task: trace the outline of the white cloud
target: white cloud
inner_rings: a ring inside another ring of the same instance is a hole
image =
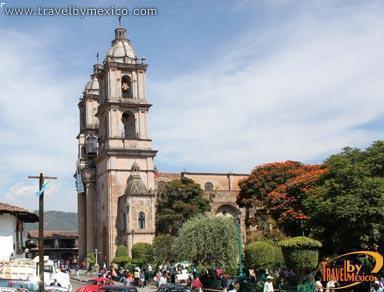
[[[5,202],[22,207],[26,208],[32,211],[38,209],[39,202],[38,197],[36,193],[38,189],[38,180],[34,181],[21,181],[16,183],[10,187],[8,192],[4,194]],[[54,202],[56,197],[60,194],[61,188],[61,183],[56,181],[52,181],[54,182],[49,182],[46,190],[44,196],[45,205],[50,205]],[[59,203],[56,207],[60,206]]]
[[[295,10],[288,1],[260,1],[251,9],[271,9],[263,25],[251,27],[228,40],[225,47],[217,48],[217,59],[205,61],[206,66],[187,74],[179,74],[149,81],[150,97],[155,106],[151,111],[151,133],[155,146],[159,150],[158,159],[160,164],[193,170],[248,171],[257,163],[290,159],[306,161],[336,151],[347,145],[366,145],[374,139],[382,138],[381,133],[363,130],[357,126],[368,122],[383,113],[384,39],[384,8],[382,2],[361,2],[343,7],[342,1],[310,1]],[[65,56],[56,51],[61,36],[50,28],[39,32],[0,29],[0,76],[2,92],[0,98],[0,135],[2,139],[0,146],[0,201],[7,200],[35,210],[37,182],[26,181],[26,175],[36,175],[42,171],[48,175],[58,176],[57,188],[46,194],[46,209],[75,210],[76,198],[73,177],[76,155],[76,136],[78,129],[77,97],[88,76],[78,71],[66,71],[67,62],[76,62],[79,52],[71,52],[61,49]],[[241,1],[235,9],[249,9],[250,1]]]
[[[384,20],[383,10],[373,4],[359,7],[323,7],[323,11],[318,10],[318,5],[292,16],[291,20],[277,23],[263,32],[257,29],[244,36],[243,40],[219,50],[218,57],[204,68],[186,75],[177,75],[171,79],[155,80],[151,88],[155,101],[152,136],[159,149],[159,159],[163,164],[185,166],[196,171],[200,168],[236,171],[249,171],[254,165],[265,162],[290,159],[305,161],[336,151],[347,145],[365,146],[373,140],[381,138],[380,133],[358,130],[356,126],[369,122],[383,112],[384,87],[382,81],[384,74]]]
[[[53,201],[47,200],[46,204],[47,208],[61,207],[63,209],[74,209],[76,205],[75,192],[72,175],[75,171],[77,118],[76,99],[87,76],[78,77],[72,71],[70,75],[65,70],[65,63],[62,56],[55,51],[59,34],[53,33],[51,28],[40,32],[0,29],[0,46],[1,56],[0,76],[2,92],[0,100],[0,133],[2,140],[0,147],[2,154],[0,158],[0,172],[7,174],[0,183],[1,190],[0,201],[4,200],[16,203],[26,207],[35,205],[34,199],[34,188],[32,184],[23,182],[27,175],[38,175],[41,171],[48,175],[59,176],[62,194],[71,198],[59,204]]]

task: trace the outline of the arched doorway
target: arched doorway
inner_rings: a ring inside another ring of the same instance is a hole
[[[216,209],[215,216],[233,217],[236,217],[237,212],[238,214],[238,209],[234,206],[229,204],[225,204],[223,205],[222,205]]]

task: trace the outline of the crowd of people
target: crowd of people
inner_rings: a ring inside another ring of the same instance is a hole
[[[133,267],[126,269],[122,267],[118,268],[118,266],[114,264],[110,264],[109,268],[107,268],[106,263],[103,263],[99,276],[111,279],[111,280],[120,282],[127,286],[145,287],[147,285],[147,281],[151,278],[152,274],[152,265],[144,265],[140,267],[139,266]]]

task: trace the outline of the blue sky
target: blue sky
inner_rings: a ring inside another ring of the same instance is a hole
[[[384,3],[380,1],[354,1],[224,0],[164,1],[26,1],[4,0],[6,7],[65,7],[72,4],[81,7],[158,7],[158,15],[147,17],[123,17],[122,21],[139,57],[145,56],[149,64],[148,75],[148,98],[154,104],[150,113],[150,132],[155,148],[159,150],[156,163],[161,171],[196,171],[249,172],[256,164],[289,159],[316,163],[345,146],[365,147],[376,140],[383,139],[384,119]],[[50,184],[45,201],[47,209],[75,211],[77,203],[73,177],[76,158],[76,136],[78,132],[78,116],[77,103],[98,54],[103,59],[113,37],[113,30],[117,25],[117,17],[12,17],[3,15],[4,9],[0,11],[0,132],[2,139],[0,146],[0,200],[36,210],[38,202],[34,194],[38,182],[27,181],[26,176],[42,171],[59,177],[58,181]]]

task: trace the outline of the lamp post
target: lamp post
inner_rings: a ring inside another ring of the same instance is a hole
[[[243,271],[243,251],[242,244],[241,225],[241,212],[239,209],[237,213],[236,211],[236,219],[238,235],[238,240],[239,258],[239,277],[243,277],[244,276]]]
[[[94,250],[95,254],[95,261],[94,270],[95,272],[99,272],[98,257],[98,253],[101,253],[97,250],[99,249],[96,249]]]

